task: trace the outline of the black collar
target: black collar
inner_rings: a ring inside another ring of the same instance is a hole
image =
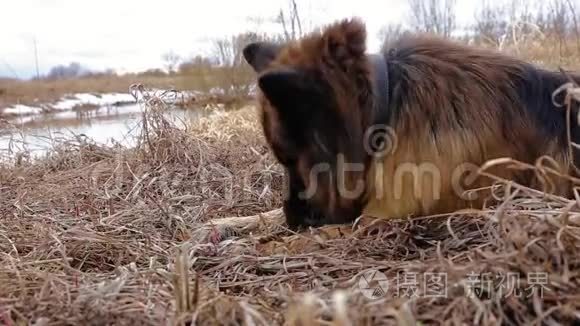
[[[387,60],[383,54],[371,54],[368,56],[371,63],[373,78],[373,89],[375,114],[379,117],[388,114],[389,100],[389,76]],[[385,124],[385,121],[381,122]]]
[[[369,154],[379,157],[383,156],[392,150],[392,144],[384,143],[391,141],[388,126],[391,114],[389,109],[390,101],[389,69],[386,56],[379,54],[369,54],[368,58],[371,64],[372,70],[372,88],[373,104],[371,116],[372,116],[371,125],[367,126],[365,132],[365,145]]]

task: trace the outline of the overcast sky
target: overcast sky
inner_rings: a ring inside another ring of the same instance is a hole
[[[259,24],[247,17],[258,17],[267,18],[275,16],[280,9],[287,6],[287,0],[165,0],[161,1],[129,0],[22,0],[12,1],[4,0],[0,17],[0,76],[27,78],[35,74],[34,40],[36,39],[40,73],[46,73],[52,66],[76,61],[93,70],[115,69],[119,71],[138,71],[162,66],[162,54],[171,50],[184,57],[210,53],[212,39],[226,35],[231,35],[248,30],[269,31],[276,27],[267,23]],[[363,18],[367,24],[370,50],[377,50],[379,42],[377,34],[382,25],[404,21],[409,14],[406,0],[297,0],[305,20],[311,20],[314,25],[324,24],[339,19],[355,16]],[[459,23],[471,20],[478,0],[457,0]]]

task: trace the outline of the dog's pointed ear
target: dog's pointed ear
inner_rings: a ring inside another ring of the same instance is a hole
[[[366,28],[362,20],[354,17],[353,19],[341,21],[327,28],[323,34],[323,40],[324,54],[327,59],[327,62],[331,62],[342,69],[348,71],[353,66],[365,60],[366,44],[367,35]]]
[[[267,42],[255,42],[247,45],[243,50],[243,54],[244,58],[249,65],[253,68],[255,72],[259,73],[265,69],[269,65],[271,61],[275,59],[281,49],[281,46],[273,43]]]
[[[308,93],[312,89],[308,82],[305,74],[297,70],[286,68],[284,69],[278,69],[266,72],[259,77],[258,84],[262,92],[271,103],[279,108],[290,106]]]

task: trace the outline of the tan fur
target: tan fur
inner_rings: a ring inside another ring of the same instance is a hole
[[[514,75],[522,74],[519,61],[507,57],[442,40],[421,37],[413,39],[416,57],[424,55],[429,58],[419,58],[430,65],[426,67],[411,66],[406,69],[418,71],[408,74],[417,78],[411,80],[413,93],[407,97],[395,128],[398,144],[396,151],[381,161],[374,161],[370,170],[368,180],[374,180],[377,167],[382,168],[385,187],[382,199],[378,200],[376,190],[374,186],[366,212],[375,216],[390,217],[405,217],[409,215],[418,215],[448,213],[460,208],[481,207],[483,199],[488,192],[479,193],[476,200],[464,200],[453,186],[453,174],[467,164],[473,172],[475,167],[483,165],[486,161],[504,157],[516,158],[532,165],[542,155],[549,155],[563,168],[562,173],[568,173],[569,157],[553,142],[548,142],[536,131],[522,108],[509,104],[516,103],[515,94],[498,94],[493,90],[499,85],[510,86]],[[417,196],[416,185],[409,177],[400,185],[394,183],[397,179],[397,170],[409,165],[426,167],[433,166],[432,171],[437,171],[440,176],[440,186],[439,199],[433,199],[433,183],[430,177],[422,178],[421,195]],[[495,168],[491,172],[501,178],[521,181],[525,184],[540,187],[539,180],[521,179],[518,171],[505,168]],[[450,103],[452,99],[465,99],[459,106],[469,112],[462,128],[456,128],[457,119]],[[502,129],[501,110],[513,110],[519,113],[520,117],[509,122],[509,130]],[[493,182],[491,178],[480,177],[471,185],[473,189],[489,188]],[[564,179],[556,181],[555,194],[568,195],[570,189]],[[429,124],[434,121],[438,124],[440,132],[434,136],[429,133]],[[526,152],[526,144],[537,143],[537,153]],[[397,199],[395,193],[397,186],[402,187],[402,196]],[[505,132],[516,141],[507,142],[503,136]],[[422,67],[432,78],[418,72]],[[466,57],[474,63],[467,66]],[[469,103],[476,103],[477,107],[470,107]],[[430,93],[438,96],[426,95],[425,89]],[[469,71],[467,80],[465,72]]]

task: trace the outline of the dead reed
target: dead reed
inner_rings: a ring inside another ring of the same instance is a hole
[[[139,324],[262,325],[279,324],[296,325],[423,324],[478,325],[565,324],[580,320],[580,215],[578,201],[555,198],[498,179],[499,206],[491,206],[482,211],[361,226],[341,237],[328,235],[336,230],[333,226],[302,235],[268,225],[254,233],[238,233],[222,241],[201,241],[195,235],[207,222],[220,217],[253,215],[275,209],[281,206],[283,182],[282,172],[265,146],[253,107],[225,113],[220,111],[191,125],[177,126],[162,118],[164,104],[161,98],[144,98],[143,131],[135,148],[102,147],[85,140],[70,140],[56,144],[49,154],[39,161],[22,160],[0,166],[0,324],[68,325]]]

